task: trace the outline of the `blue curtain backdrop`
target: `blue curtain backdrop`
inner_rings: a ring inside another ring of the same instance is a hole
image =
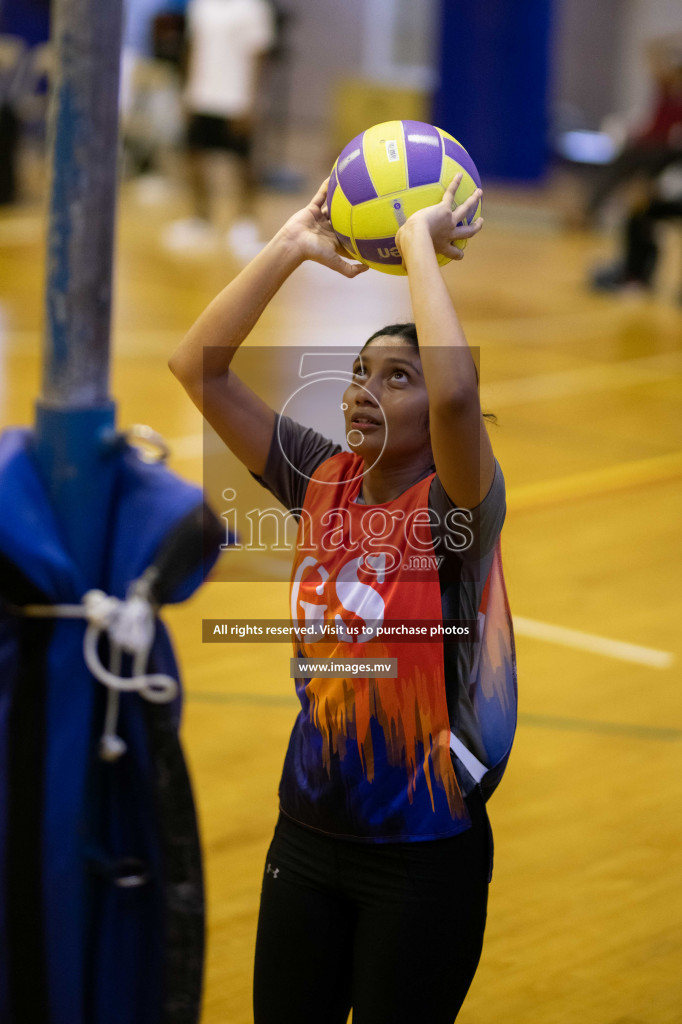
[[[439,63],[440,85],[434,99],[433,122],[456,137],[470,152],[483,178],[531,181],[541,178],[546,168],[549,154],[548,125],[549,50],[553,0],[442,0]]]
[[[50,0],[0,0],[0,33],[20,36],[31,46],[45,42],[49,37],[49,22]]]

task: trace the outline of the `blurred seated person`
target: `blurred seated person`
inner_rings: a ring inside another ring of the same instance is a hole
[[[670,164],[677,161],[682,153],[682,33],[676,33],[650,42],[647,47],[647,55],[655,89],[655,98],[649,122],[635,133],[614,161],[605,167],[588,200],[585,211],[585,224],[592,223],[607,199],[625,183],[637,178],[650,183]],[[641,206],[639,194],[636,200]]]
[[[193,218],[170,225],[163,238],[167,245],[175,249],[192,248],[215,240],[207,154],[219,150],[235,157],[238,174],[238,190],[235,198],[236,218],[228,233],[228,244],[239,257],[251,258],[258,244],[258,229],[255,217],[256,177],[253,166],[254,111],[258,92],[262,59],[274,43],[274,18],[272,6],[265,0],[189,0],[186,12],[186,28],[188,48],[184,97],[187,116],[187,168],[193,206]]]
[[[660,248],[658,235],[660,222],[682,220],[682,157],[679,162],[665,176],[674,181],[672,188],[661,189],[652,197],[641,192],[639,205],[635,204],[626,220],[622,235],[622,254],[614,263],[598,269],[593,273],[591,281],[593,288],[600,291],[634,293],[643,292],[652,288],[655,282],[655,273],[658,265]],[[678,298],[682,301],[682,290]]]

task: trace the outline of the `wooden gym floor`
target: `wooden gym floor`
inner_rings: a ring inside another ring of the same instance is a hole
[[[485,406],[499,415],[492,439],[508,483],[508,516],[503,536],[507,581],[516,618],[520,691],[520,725],[507,776],[489,806],[497,847],[483,960],[459,1020],[465,1024],[678,1024],[682,1016],[682,703],[678,688],[682,650],[679,528],[682,520],[682,313],[674,298],[681,279],[676,238],[667,239],[660,291],[652,298],[627,300],[591,295],[584,287],[586,267],[613,252],[608,237],[562,232],[544,193],[490,191],[485,198],[486,229],[471,245],[464,263],[445,270],[471,343],[480,346]],[[278,776],[295,710],[286,645],[201,645],[201,617],[285,617],[287,585],[255,581],[238,584],[210,582],[186,605],[165,611],[182,661],[187,696],[183,735],[198,798],[207,869],[209,932],[203,1024],[246,1024],[250,1019],[251,967],[261,871],[275,819]],[[158,242],[164,223],[187,212],[181,189],[160,198],[130,181],[121,191],[112,377],[120,427],[147,422],[171,441],[173,468],[190,479],[202,480],[201,420],[166,368],[166,358],[204,304],[238,269],[224,249],[192,257],[166,254]],[[30,422],[39,385],[43,239],[40,203],[30,202],[0,213],[0,426]],[[254,332],[255,344],[358,343],[378,326],[410,315],[405,282],[371,273],[352,283],[316,267],[305,268],[285,286]],[[263,196],[261,209],[265,230],[272,230],[315,189],[313,172],[305,196]]]

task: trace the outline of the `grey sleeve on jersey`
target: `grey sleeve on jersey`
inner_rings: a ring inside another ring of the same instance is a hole
[[[311,428],[305,427],[288,417],[277,414],[265,470],[262,476],[252,475],[265,487],[288,509],[302,508],[309,479],[320,464],[342,450],[340,446]]]
[[[449,527],[462,537],[469,535],[473,538],[471,545],[460,548],[460,557],[465,561],[481,559],[492,550],[502,529],[506,513],[506,495],[504,478],[499,463],[495,459],[495,472],[489,491],[481,503],[475,508],[470,510],[460,509],[447,495],[439,478],[434,478],[429,497],[429,505],[437,515],[438,530],[442,537]]]

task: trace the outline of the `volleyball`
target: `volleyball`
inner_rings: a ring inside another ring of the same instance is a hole
[[[463,203],[481,184],[476,166],[465,148],[450,134],[427,123],[409,120],[395,120],[377,124],[354,138],[342,151],[333,167],[328,187],[327,204],[330,220],[339,242],[349,256],[385,273],[400,275],[407,273],[394,240],[397,230],[413,212],[440,201],[446,188],[458,172],[464,174],[455,196],[455,206]],[[469,224],[481,214],[481,202],[470,215]],[[457,248],[465,249],[466,238],[455,241]],[[442,265],[451,261],[440,254],[437,261]]]

